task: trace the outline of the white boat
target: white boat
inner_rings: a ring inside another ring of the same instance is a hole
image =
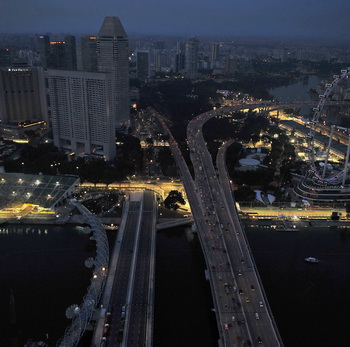
[[[313,263],[318,263],[319,261],[319,259],[312,257],[308,257],[304,259],[306,262]]]

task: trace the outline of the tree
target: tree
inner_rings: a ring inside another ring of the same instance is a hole
[[[186,204],[185,203],[185,200],[184,200],[181,192],[175,190],[171,190],[173,191],[170,191],[168,197],[164,200],[164,204],[166,208],[176,210],[180,207],[178,203],[179,203],[182,205]]]

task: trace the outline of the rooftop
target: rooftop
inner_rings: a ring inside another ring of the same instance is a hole
[[[74,176],[57,176],[35,175],[15,173],[0,173],[0,210],[22,204],[27,204],[38,205],[44,208],[53,208],[56,204],[72,186],[77,184],[79,182],[79,178]]]

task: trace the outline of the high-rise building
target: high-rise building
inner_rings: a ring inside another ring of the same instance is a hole
[[[168,61],[168,57],[166,53],[164,52],[157,52],[155,55],[155,67],[156,71],[161,71],[163,67],[164,68],[169,66]]]
[[[226,57],[224,68],[224,74],[233,75],[236,73],[237,69],[237,63],[236,59],[230,57]]]
[[[85,71],[96,72],[98,71],[97,56],[97,37],[95,36],[87,36],[81,38],[81,43],[82,65],[82,70]]]
[[[48,35],[42,35],[38,37],[39,43],[41,65],[46,69],[57,69],[76,70],[77,68],[76,48],[75,37],[70,35],[65,35],[65,41],[52,41],[51,43]]]
[[[50,39],[48,35],[40,35],[38,38],[39,43],[39,47],[41,64],[44,69],[47,69],[50,56]]]
[[[47,62],[47,68],[50,69],[65,69],[66,65],[65,56],[65,42],[63,41],[54,41],[50,42],[50,54],[49,58]]]
[[[70,70],[77,70],[77,64],[76,45],[75,36],[70,35],[66,35],[64,38],[64,45],[65,65],[65,69]]]
[[[97,41],[98,72],[111,72],[114,84],[114,89],[116,104],[116,115],[115,113],[116,124],[119,124],[128,120],[130,111],[129,98],[129,47],[128,38],[124,29],[118,17],[106,17],[98,34]]]
[[[179,52],[177,54],[176,52],[175,58],[174,71],[178,73],[183,71],[185,68],[185,55],[183,53]]]
[[[219,43],[212,43],[211,46],[210,62],[217,61],[219,57],[219,47],[220,47]]]
[[[43,120],[47,122],[48,118],[44,72],[42,67],[10,67],[0,69],[0,118],[3,123],[14,123],[28,121],[36,121]]]
[[[7,67],[11,65],[12,56],[11,55],[11,49],[9,48],[1,48],[0,51],[0,67]]]
[[[83,153],[101,155],[107,160],[113,160],[116,154],[115,135],[115,126],[114,111],[115,105],[113,95],[113,81],[112,74],[106,73],[88,72],[61,70],[48,70],[49,95],[50,99],[52,124],[55,145],[60,148],[72,151],[78,154]]]
[[[197,76],[198,53],[198,46],[199,42],[198,42],[197,38],[194,37],[189,39],[186,43],[185,54],[185,72],[187,77],[192,78],[196,78]]]
[[[149,51],[136,51],[136,67],[137,77],[139,80],[146,81],[150,76],[150,56]]]

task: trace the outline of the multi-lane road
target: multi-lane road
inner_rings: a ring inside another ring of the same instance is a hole
[[[258,345],[263,343],[269,346],[280,346],[282,343],[272,317],[268,304],[249,246],[247,239],[236,209],[229,183],[224,161],[220,159],[224,152],[219,152],[217,171],[215,170],[212,159],[206,147],[202,132],[202,127],[205,122],[223,111],[212,111],[201,115],[192,120],[188,126],[187,136],[196,179],[196,184],[199,191],[203,213],[208,230],[204,230],[205,236],[204,241],[209,247],[209,258],[212,262],[211,267],[214,280],[224,284],[215,295],[219,295],[219,305],[221,325],[226,332],[224,336],[225,345],[231,345],[235,341],[241,344],[243,340],[247,345]],[[223,266],[226,270],[221,274]],[[231,317],[236,312],[235,319]],[[221,179],[221,184],[218,178],[218,174]]]
[[[127,213],[121,224],[121,230],[117,239],[113,256],[110,263],[114,264],[110,271],[113,278],[107,285],[106,292],[109,296],[104,301],[109,308],[105,315],[101,345],[116,346],[151,346],[153,338],[153,309],[154,287],[154,271],[156,224],[156,206],[154,193],[150,191],[131,194]]]
[[[173,155],[181,172],[182,178],[195,222],[210,275],[210,281],[220,337],[219,346],[257,346],[262,344],[266,346],[282,346],[282,342],[275,324],[254,263],[245,234],[236,210],[227,176],[221,171],[221,184],[206,146],[202,133],[202,126],[207,120],[221,114],[223,110],[216,111],[212,111],[195,117],[189,124],[187,130],[187,138],[195,175],[195,180],[192,179],[186,164],[176,143],[166,125],[160,117],[164,129],[170,136],[170,143]],[[219,170],[225,170],[224,165],[220,165]]]

